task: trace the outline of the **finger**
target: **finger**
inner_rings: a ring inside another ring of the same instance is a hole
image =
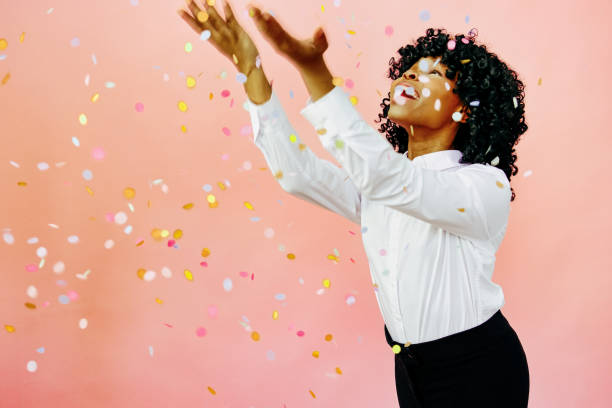
[[[224,0],[224,10],[225,18],[227,25],[228,25],[236,29],[239,25],[236,19],[229,3],[227,0]]]
[[[187,22],[197,34],[201,34],[205,28],[211,32],[212,45],[220,51],[223,51],[219,47],[219,43],[221,39],[218,33],[212,27],[208,26],[203,28],[202,23],[193,18],[193,17],[190,13],[182,9],[177,11],[181,18]]]
[[[264,33],[268,38],[274,42],[279,49],[286,52],[297,42],[280,24],[275,18],[265,11],[261,16],[260,25],[262,28]]]
[[[214,0],[202,0],[203,2],[205,11],[207,12],[209,17],[208,22],[220,33],[227,29],[227,25],[223,19],[218,13],[214,6],[215,2]],[[214,5],[210,5],[211,2]]]

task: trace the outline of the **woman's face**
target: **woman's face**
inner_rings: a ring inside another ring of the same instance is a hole
[[[439,62],[441,57],[422,57],[400,77],[392,82],[391,89],[391,101],[387,118],[408,130],[411,124],[415,127],[425,127],[431,129],[439,129],[455,122],[452,117],[453,112],[460,111],[464,106],[458,95],[452,92],[457,81],[446,78],[447,67]],[[408,95],[414,95],[416,99],[403,97],[404,89]],[[466,118],[465,113],[460,121],[465,122]],[[414,91],[406,88],[413,87]]]

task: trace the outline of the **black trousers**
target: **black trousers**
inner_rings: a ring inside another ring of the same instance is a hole
[[[435,340],[411,345],[407,347],[400,343],[393,341],[385,324],[385,336],[389,346],[399,345],[402,350],[395,355],[395,373],[396,387],[400,408],[527,408],[529,391],[529,372],[526,356],[517,334],[499,310],[489,320],[474,328]]]

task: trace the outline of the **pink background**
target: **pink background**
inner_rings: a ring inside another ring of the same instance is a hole
[[[5,407],[397,407],[392,353],[385,341],[383,323],[372,288],[358,225],[285,193],[271,174],[260,150],[253,144],[245,93],[231,61],[202,39],[175,13],[183,1],[72,1],[4,3],[0,11],[0,34],[9,44],[0,54],[0,181],[3,198],[0,202],[0,311],[0,406]],[[610,84],[610,2],[465,1],[461,2],[351,1],[291,2],[271,0],[257,4],[276,15],[295,37],[309,36],[322,24],[331,43],[325,58],[333,74],[345,80],[344,90],[359,100],[357,108],[374,128],[382,97],[389,89],[388,62],[398,48],[424,34],[427,27],[444,27],[451,33],[467,33],[473,26],[480,32],[477,39],[517,71],[525,84],[528,129],[517,148],[519,173],[510,180],[516,192],[505,239],[498,253],[494,281],[503,287],[507,304],[501,309],[519,335],[527,355],[531,376],[530,407],[607,407],[610,403],[610,238]],[[297,71],[268,44],[246,15],[245,0],[232,0],[235,14],[260,49],[263,66],[302,140],[320,157],[333,160],[319,143],[315,131],[299,113],[309,96]],[[120,211],[128,216],[124,225],[111,220]],[[168,230],[169,236],[155,240],[153,230]],[[127,186],[136,189],[133,200],[123,196]],[[196,88],[187,88],[186,76],[197,78]],[[176,229],[184,231],[181,238],[169,243]],[[208,195],[213,194],[219,206],[210,208]],[[178,109],[179,100],[188,104],[187,113]],[[145,280],[138,277],[138,269],[149,271]]]

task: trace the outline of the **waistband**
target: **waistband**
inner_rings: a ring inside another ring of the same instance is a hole
[[[410,345],[406,346],[393,340],[390,335],[386,325],[385,326],[385,336],[388,344],[392,347],[396,345],[400,347],[399,355],[414,359],[424,361],[448,359],[458,355],[464,355],[491,345],[492,342],[510,334],[513,330],[509,323],[499,309],[491,318],[479,325],[470,329],[434,340]]]

